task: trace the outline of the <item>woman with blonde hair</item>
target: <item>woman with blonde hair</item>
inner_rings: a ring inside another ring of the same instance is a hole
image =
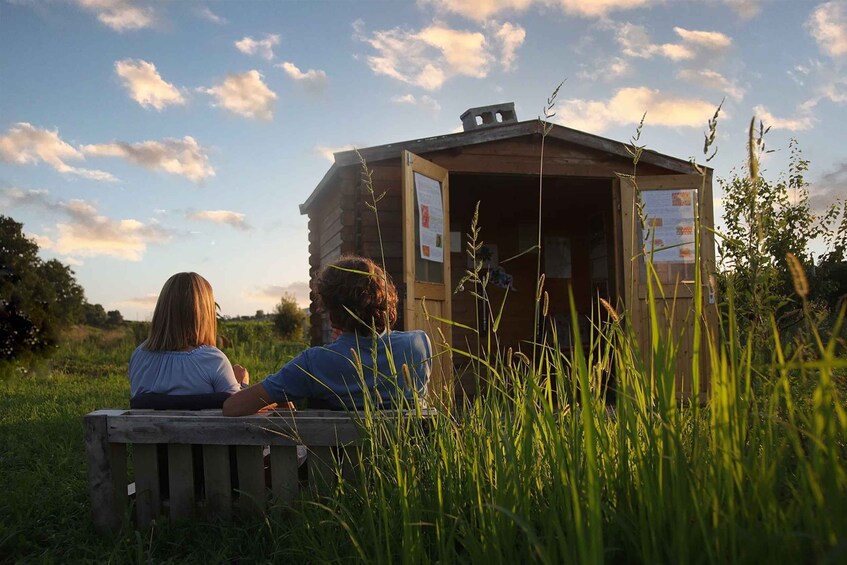
[[[231,365],[225,354],[216,347],[217,333],[216,307],[212,287],[202,276],[192,272],[182,272],[174,275],[165,282],[155,307],[148,339],[136,348],[130,359],[129,374],[131,389],[131,407],[136,408],[179,408],[196,409],[220,407],[225,399],[250,382],[247,372],[237,365]]]

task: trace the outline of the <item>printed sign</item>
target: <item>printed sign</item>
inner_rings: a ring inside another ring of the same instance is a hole
[[[440,182],[415,172],[414,179],[419,215],[420,256],[427,260],[439,263],[444,263],[444,246],[443,242],[444,226],[444,216],[441,186]]]
[[[649,190],[641,193],[646,219],[647,233],[643,234],[645,238],[644,244],[648,253],[652,252],[653,264],[693,263],[695,258],[694,247],[694,226],[696,190]]]

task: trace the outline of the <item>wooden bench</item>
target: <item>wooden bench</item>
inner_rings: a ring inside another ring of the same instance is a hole
[[[130,507],[136,527],[144,528],[159,516],[166,515],[173,521],[197,516],[207,518],[262,514],[269,504],[289,504],[300,497],[303,490],[320,494],[340,480],[351,480],[354,475],[361,429],[355,416],[342,412],[308,410],[296,412],[282,411],[242,417],[224,417],[219,410],[181,411],[132,410],[98,410],[84,416],[85,439],[93,520],[97,530],[118,531]],[[305,446],[307,454],[303,473],[298,466],[297,445]],[[128,488],[133,482],[135,486],[133,506]],[[166,477],[168,497],[164,492],[160,477]],[[269,462],[270,484],[266,482],[266,468]],[[380,414],[397,417],[397,412],[385,412]],[[264,457],[265,446],[269,446],[269,457]],[[130,453],[132,473],[128,474]]]

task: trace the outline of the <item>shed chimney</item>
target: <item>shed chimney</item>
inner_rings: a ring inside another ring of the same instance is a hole
[[[467,109],[460,117],[465,132],[477,129],[500,125],[506,123],[517,122],[517,117],[514,108],[514,102],[510,102],[492,105]]]

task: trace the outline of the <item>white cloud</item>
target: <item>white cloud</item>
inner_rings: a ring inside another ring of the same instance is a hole
[[[81,257],[107,256],[130,261],[141,261],[149,244],[166,242],[172,237],[170,232],[154,224],[146,224],[133,219],[114,220],[100,214],[94,205],[82,200],[56,201],[50,199],[46,191],[25,191],[17,189],[6,189],[6,195],[14,205],[25,205],[32,206],[64,216],[67,221],[56,223],[56,237],[40,236],[38,240],[41,247],[77,260]]]
[[[345,144],[347,145],[335,146],[331,146],[319,145],[314,147],[313,151],[331,162],[334,162],[334,153],[352,150],[358,146],[351,144]]]
[[[142,60],[124,59],[115,63],[115,71],[121,79],[131,98],[145,108],[150,107],[160,110],[169,105],[183,105],[186,101],[182,94],[174,85],[163,80],[159,74],[154,64]]]
[[[436,23],[416,32],[399,28],[374,32],[371,37],[359,37],[377,51],[377,55],[368,56],[367,60],[372,71],[428,90],[437,90],[452,76],[486,77],[494,57],[484,33],[458,30]],[[358,33],[361,26],[354,26]]]
[[[202,18],[214,23],[221,25],[228,23],[226,19],[213,12],[208,6],[204,6],[199,8],[196,13]]]
[[[257,40],[250,37],[245,37],[240,40],[235,42],[235,47],[244,54],[253,55],[258,55],[268,60],[272,60],[274,57],[273,48],[281,43],[279,34],[266,34],[265,39]]]
[[[813,182],[810,191],[810,203],[814,210],[823,211],[838,199],[844,200],[844,195],[847,194],[847,161],[842,161],[841,163],[835,164],[833,169],[824,174],[821,178]]]
[[[221,84],[208,89],[202,88],[198,90],[213,96],[216,100],[215,106],[222,107],[236,114],[253,119],[261,119],[269,121],[273,119],[274,107],[277,96],[262,80],[263,76],[256,70],[251,70],[241,74],[229,74]]]
[[[609,81],[628,75],[631,69],[629,64],[625,59],[618,57],[613,57],[600,60],[593,64],[589,70],[585,65],[577,74],[577,78],[581,80],[594,81],[598,80]]]
[[[45,162],[59,172],[65,174],[72,174],[99,181],[113,181],[117,180],[114,176],[107,172],[70,166],[64,161],[71,160],[84,160],[84,154],[79,150],[61,139],[58,134],[58,130],[39,129],[26,122],[14,124],[0,139],[0,160],[21,165]]]
[[[326,81],[326,73],[322,70],[309,69],[305,72],[301,71],[297,66],[290,62],[284,62],[275,66],[283,69],[286,74],[294,80],[302,84],[311,90],[321,90],[325,87]]]
[[[226,210],[201,210],[203,211],[190,212],[186,214],[187,219],[206,221],[228,225],[238,230],[247,231],[253,229],[246,220],[245,214]]]
[[[502,13],[520,13],[535,5],[545,7],[557,8],[570,15],[591,18],[602,18],[614,11],[634,9],[656,3],[661,0],[419,0],[419,4],[432,5],[439,11],[443,13],[454,13],[479,22],[487,21]]]
[[[398,104],[406,104],[416,106],[420,106],[428,109],[433,112],[437,112],[441,110],[440,104],[433,98],[427,95],[416,97],[412,94],[407,94],[402,96],[396,96],[391,98],[391,102]]]
[[[640,58],[651,58],[657,55],[663,56],[675,61],[690,60],[705,52],[711,55],[728,49],[732,44],[732,39],[720,32],[691,30],[679,27],[674,27],[674,32],[682,39],[681,43],[653,44],[644,26],[624,22],[617,30],[616,39],[626,56]]]
[[[813,127],[814,123],[814,118],[806,111],[795,117],[791,118],[778,118],[771,113],[762,105],[758,105],[754,107],[754,113],[763,123],[766,128],[770,127],[774,129],[783,129],[791,131],[798,131],[807,130]]]
[[[525,30],[520,26],[506,22],[496,30],[495,35],[501,46],[501,52],[500,63],[507,72],[512,69],[515,61],[517,49],[523,44],[526,36]]]
[[[761,0],[724,0],[724,3],[728,5],[743,20],[748,20],[758,15],[761,11]]]
[[[137,306],[139,307],[154,308],[158,300],[159,295],[155,293],[151,293],[143,296],[137,297],[133,297],[125,299],[119,302],[122,304]]]
[[[307,307],[311,304],[309,296],[310,292],[309,283],[305,281],[297,281],[284,285],[271,285],[260,288],[254,288],[253,290],[244,292],[242,297],[255,303],[268,304],[274,305],[278,303],[284,294],[292,294],[300,307]]]
[[[643,114],[647,113],[645,123],[651,126],[684,127],[702,127],[714,113],[716,105],[700,99],[675,97],[647,87],[621,88],[607,101],[574,99],[566,100],[561,104],[555,120],[566,127],[597,133],[604,131],[609,125],[638,124]]]
[[[122,32],[128,30],[134,30],[150,27],[156,22],[156,15],[154,9],[147,5],[143,6],[132,0],[76,0],[77,4],[89,11],[95,13],[99,21],[115,31]]]
[[[722,92],[727,96],[735,101],[739,101],[743,99],[745,91],[733,81],[726,78],[718,72],[710,69],[682,69],[675,75],[679,78],[706,88],[713,88]]]
[[[136,143],[118,142],[82,146],[82,151],[87,155],[124,158],[130,162],[150,170],[159,170],[182,176],[194,182],[200,182],[216,174],[209,162],[204,149],[192,136],[186,136],[182,139],[166,139],[162,141],[148,141]]]
[[[847,55],[847,6],[842,2],[831,1],[821,4],[814,9],[806,24],[812,36],[816,40],[821,51],[833,57],[841,57]]]

